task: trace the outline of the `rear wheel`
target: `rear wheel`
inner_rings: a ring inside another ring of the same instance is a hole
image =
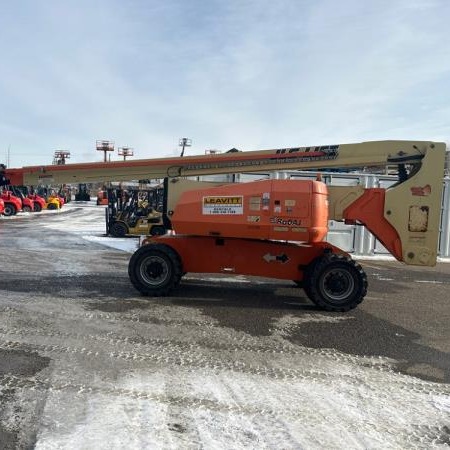
[[[17,212],[17,208],[11,203],[5,203],[4,210],[3,214],[6,216],[11,216],[16,214]]]
[[[166,296],[179,284],[182,274],[182,265],[178,255],[170,246],[163,244],[149,244],[143,246],[136,251],[131,258],[129,264],[128,271],[130,279],[135,288],[144,295],[153,296]]]
[[[41,212],[42,208],[42,206],[37,202],[35,202],[34,205],[34,212]]]
[[[128,233],[128,229],[126,225],[122,222],[115,222],[110,228],[110,234],[115,237],[123,237]]]
[[[343,312],[355,308],[363,299],[367,292],[367,276],[360,265],[347,256],[334,254],[330,254],[322,257],[315,261],[311,267],[305,272],[304,288],[305,292],[314,304],[328,311],[338,311]]]
[[[47,209],[50,210],[54,210],[58,209],[58,206],[54,203],[48,203],[47,205]]]
[[[32,208],[28,205],[26,205],[22,207],[23,212],[32,212]]]
[[[166,228],[165,230],[164,226],[153,226],[150,231],[150,235],[154,236],[158,236],[163,235],[166,233]]]

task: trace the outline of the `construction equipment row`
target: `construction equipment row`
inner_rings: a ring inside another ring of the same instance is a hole
[[[62,191],[58,192],[52,189],[44,188],[32,189],[25,186],[16,186],[10,185],[0,189],[0,214],[7,217],[15,215],[20,212],[33,213],[38,213],[45,209],[50,210],[58,210],[62,208],[64,204],[70,201],[70,197]]]

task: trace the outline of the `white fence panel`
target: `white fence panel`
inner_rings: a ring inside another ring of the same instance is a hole
[[[440,229],[439,252],[440,257],[450,258],[450,178],[446,178],[444,181],[444,189],[442,207],[441,222]]]

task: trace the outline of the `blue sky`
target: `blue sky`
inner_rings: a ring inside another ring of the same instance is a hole
[[[191,137],[193,144],[186,154],[202,154],[207,149],[225,150],[234,147],[244,150],[290,146],[329,144],[385,139],[450,140],[450,2],[446,0],[203,0],[78,0],[0,1],[0,162],[5,160],[10,147],[10,166],[50,164],[55,150],[66,149],[71,152],[71,162],[102,160],[102,154],[95,151],[95,140],[112,139],[116,145],[135,148],[135,159],[177,155],[179,137]]]

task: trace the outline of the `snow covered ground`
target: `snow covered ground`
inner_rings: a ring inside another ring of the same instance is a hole
[[[116,313],[87,312],[73,302],[69,315],[57,299],[35,297],[34,301],[26,304],[17,296],[11,295],[6,303],[10,310],[8,338],[53,359],[51,376],[45,379],[34,377],[22,382],[26,402],[27,392],[48,387],[35,448],[39,450],[62,449],[303,449],[363,449],[448,448],[450,444],[450,385],[425,381],[393,371],[393,361],[379,357],[362,357],[345,354],[332,349],[313,349],[293,344],[287,338],[292,332],[301,330],[304,323],[327,322],[332,326],[340,321],[355,320],[351,315],[331,315],[313,311],[298,316],[287,313],[274,321],[267,336],[256,336],[222,325],[198,308],[155,302],[144,313],[131,311]],[[62,221],[65,230],[86,240],[129,252],[136,248],[137,239],[118,239],[103,237],[104,227],[97,215],[90,219],[83,216],[62,214],[45,226],[59,230]],[[21,334],[19,322],[14,329],[14,311],[20,305],[46,322],[53,315],[65,319],[60,328],[44,333],[37,329],[26,334]],[[80,375],[80,360],[90,360],[94,369]],[[119,333],[113,325],[119,321],[125,322],[129,334]],[[112,378],[101,371],[105,362],[116,369]],[[92,327],[91,334],[75,334],[78,327]],[[232,277],[233,283],[249,283],[247,277]],[[11,386],[17,382],[11,377]]]

